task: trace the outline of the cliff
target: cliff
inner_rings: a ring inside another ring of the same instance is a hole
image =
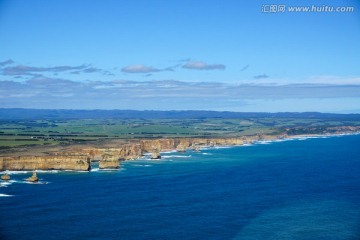
[[[99,162],[99,168],[102,169],[116,169],[120,168],[120,161],[118,157],[108,154],[104,154]]]
[[[176,146],[175,139],[156,139],[152,140],[140,140],[141,149],[145,152],[165,151],[174,150]]]
[[[130,144],[126,144],[120,147],[119,151],[119,155],[118,155],[120,159],[127,160],[132,159],[136,159],[142,156],[143,152],[143,148],[142,148],[141,144],[136,143],[132,143]]]
[[[90,158],[86,155],[73,156],[71,155],[52,155],[48,156],[30,156],[8,157],[0,157],[0,171],[8,170],[12,170],[16,171],[21,170],[65,170],[88,171],[90,168]]]
[[[137,140],[132,140],[132,142],[122,143],[118,144],[118,147],[104,148],[98,148],[94,147],[88,148],[69,149],[65,151],[53,152],[43,152],[43,156],[28,156],[6,157],[0,157],[0,171],[9,170],[50,170],[54,169],[59,170],[77,170],[86,171],[90,170],[90,164],[91,160],[95,161],[99,161],[99,168],[104,169],[115,169],[120,168],[120,160],[138,159],[145,153],[152,153],[152,158],[156,159],[160,158],[160,152],[173,150],[182,151],[189,149],[199,151],[201,147],[210,146],[237,145],[241,145],[261,140],[271,140],[287,138],[290,136],[284,135],[259,135],[247,136],[236,138],[173,138]],[[336,133],[360,131],[358,127],[344,126],[343,128],[335,127],[331,130]]]
[[[101,160],[103,155],[107,154],[115,156],[120,159],[123,160],[135,159],[141,157],[143,152],[142,147],[140,143],[128,143],[120,145],[118,148],[84,148],[77,150],[82,154],[88,155],[94,160]]]

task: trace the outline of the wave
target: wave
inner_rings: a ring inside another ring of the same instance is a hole
[[[0,187],[6,187],[12,184],[12,182],[8,181],[6,182],[0,182]]]
[[[247,143],[242,145],[240,145],[244,147],[253,146],[253,144]]]
[[[0,172],[0,174],[7,174],[11,175],[20,174],[26,174],[32,172],[30,171],[11,171],[8,170]]]
[[[335,137],[339,137],[355,135],[359,135],[360,133],[360,132],[357,132],[353,133],[344,133],[332,134],[328,134],[320,135],[322,134],[317,135],[313,135],[293,136],[283,140],[299,140],[301,141],[309,139],[317,139],[322,138],[322,139]]]
[[[141,167],[150,167],[153,165],[147,164],[135,164],[132,166]]]
[[[205,155],[214,155],[212,153],[208,153],[207,154],[206,152],[201,154]]]
[[[219,149],[223,149],[235,147],[236,145],[231,146],[227,145],[223,145],[225,146],[215,146],[210,148]]]
[[[40,173],[57,173],[60,171],[58,170],[35,170],[35,172]]]
[[[41,181],[34,182],[30,182],[23,180],[25,181],[17,181],[17,183],[28,184],[35,184],[36,186],[36,184],[40,185],[45,184],[49,184],[50,182],[39,180]]]
[[[260,144],[265,145],[270,144],[274,141],[268,140],[259,140],[261,141],[256,141],[255,144]]]
[[[169,151],[164,151],[160,153],[162,153],[167,154],[177,152],[176,150],[171,150]]]
[[[5,171],[1,171],[0,174],[7,174],[11,175],[22,174],[26,174],[34,172],[32,171],[26,171],[22,170],[18,171],[13,171],[7,170]],[[35,170],[35,172],[40,173],[57,173],[61,170]]]
[[[11,197],[15,195],[3,194],[0,193],[0,197]]]
[[[161,157],[166,159],[169,158],[189,158],[193,155],[167,155],[165,156],[161,156]]]
[[[66,169],[68,170],[62,170],[60,171],[69,172],[76,172],[87,173],[90,171],[80,170],[72,170]]]
[[[99,171],[106,171],[104,172],[113,171],[118,171],[122,170],[119,168],[117,169],[99,169]]]

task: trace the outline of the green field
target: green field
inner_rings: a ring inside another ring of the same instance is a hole
[[[161,138],[162,137],[237,137],[246,135],[263,134],[275,134],[287,132],[291,134],[314,133],[323,133],[328,127],[337,126],[360,126],[360,121],[309,119],[287,118],[249,118],[243,119],[206,118],[202,119],[86,119],[64,120],[0,120],[0,148],[5,149],[20,146],[49,145],[64,145],[74,143],[81,143],[92,142],[100,140],[115,139]]]

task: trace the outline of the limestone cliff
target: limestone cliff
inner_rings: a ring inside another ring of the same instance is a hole
[[[109,154],[118,157],[119,159],[126,160],[138,158],[142,156],[142,147],[140,143],[128,143],[120,145],[118,148],[94,148],[96,147],[90,148],[83,148],[79,150],[82,154],[89,155],[92,159],[99,160],[101,159],[102,155],[107,154]]]
[[[129,144],[126,144],[120,147],[119,154],[119,158],[125,160],[134,159],[138,158],[142,156],[143,150],[141,144],[138,144],[133,143]]]
[[[44,156],[28,156],[6,157],[0,157],[0,171],[9,170],[49,170],[53,169],[62,170],[79,170],[86,171],[90,170],[90,160],[99,160],[99,168],[104,169],[108,168],[112,169],[120,167],[120,160],[124,160],[137,159],[141,157],[143,153],[153,153],[152,158],[156,159],[160,158],[160,152],[172,150],[185,151],[188,149],[199,151],[201,147],[206,146],[237,145],[242,145],[246,143],[252,143],[259,140],[274,140],[280,138],[286,138],[286,135],[255,135],[236,138],[175,138],[136,140],[130,142],[119,144],[118,147],[104,148],[98,148],[94,147],[88,148],[81,148],[74,150],[44,153]],[[345,129],[334,129],[338,131]]]
[[[90,168],[90,158],[85,155],[76,156],[66,155],[68,156],[62,155],[51,155],[47,156],[30,156],[8,157],[0,157],[0,171],[9,170],[15,170],[13,171],[22,170],[67,170],[88,171]]]
[[[155,139],[153,140],[140,140],[141,149],[145,152],[152,152],[156,150],[159,151],[165,151],[174,150],[176,146],[175,144],[175,140],[173,139]]]
[[[108,154],[104,154],[99,162],[99,168],[102,169],[116,169],[120,168],[120,161],[118,157],[113,155]]]

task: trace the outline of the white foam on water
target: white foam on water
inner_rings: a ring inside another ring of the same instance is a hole
[[[30,172],[31,171],[11,171],[8,170],[0,172],[0,174],[6,174],[6,173],[10,175],[19,174],[26,174]]]
[[[120,168],[116,169],[99,169],[99,171],[103,172],[116,171],[120,171]]]
[[[0,193],[0,197],[11,197],[15,195],[3,194]]]
[[[132,166],[141,167],[150,167],[153,165],[147,164],[135,164]]]
[[[165,159],[170,158],[189,158],[192,156],[190,155],[168,155],[164,156],[160,156]]]
[[[207,154],[206,152],[201,154],[205,155],[214,155],[212,153],[208,153]]]
[[[161,161],[161,159],[156,159],[148,158],[144,158],[146,159],[142,159],[140,160],[149,161]],[[164,156],[161,156],[161,158],[164,158]]]
[[[256,144],[260,144],[265,145],[272,143],[272,141],[266,140],[260,140],[262,141],[257,141]]]
[[[99,171],[99,168],[93,168],[89,171],[91,172],[95,172]]]
[[[247,143],[242,145],[240,145],[244,147],[253,146],[253,144]]]
[[[225,145],[223,146],[217,146],[211,147],[209,148],[220,149],[225,149],[234,147],[237,145],[231,146]]]
[[[60,171],[58,170],[35,170],[35,172],[40,173],[57,173]]]
[[[32,171],[22,171],[24,170],[17,171],[13,171],[8,170],[0,172],[0,174],[7,174],[11,175],[22,174],[26,174],[34,172]],[[40,173],[57,173],[61,171],[59,170],[35,170],[35,172]]]
[[[169,150],[171,151],[168,151],[160,152],[166,154],[177,152],[176,150]]]
[[[0,182],[0,187],[6,187],[12,184],[12,182],[8,182],[10,181],[6,182]]]
[[[354,135],[359,135],[360,133],[343,133],[339,134],[334,134],[316,135],[312,135],[296,136],[288,138],[287,140],[299,140],[301,141],[309,139],[317,139],[321,138],[322,139],[336,137],[340,137]]]
[[[40,185],[45,184],[49,184],[50,182],[39,180],[41,181],[33,182],[29,182],[25,180],[23,181],[18,181],[18,183],[29,184]]]
[[[87,173],[90,171],[78,170],[63,170],[61,171],[68,172],[76,172]]]
[[[285,138],[283,139],[276,139],[271,141],[276,142],[283,142],[295,140],[291,138]]]

